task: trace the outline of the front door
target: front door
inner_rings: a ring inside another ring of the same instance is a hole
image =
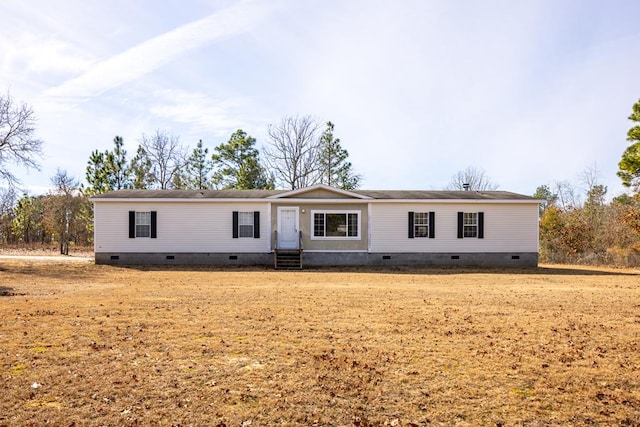
[[[299,249],[299,224],[298,207],[278,207],[278,214],[277,243],[279,249]]]

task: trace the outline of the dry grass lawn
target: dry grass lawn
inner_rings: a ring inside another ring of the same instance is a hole
[[[1,260],[0,265],[0,425],[210,425],[214,426],[313,425],[327,426],[516,425],[640,425],[640,271],[550,266],[524,270],[436,269],[353,270],[337,269],[291,272],[251,269],[215,269],[123,268],[46,260]]]

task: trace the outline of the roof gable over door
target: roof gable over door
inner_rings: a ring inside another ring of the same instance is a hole
[[[268,198],[281,199],[285,198],[332,199],[370,199],[370,197],[351,191],[343,190],[320,184],[315,186],[284,192],[270,197]]]

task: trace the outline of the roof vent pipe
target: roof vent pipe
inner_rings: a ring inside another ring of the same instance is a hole
[[[463,183],[464,192],[465,191],[469,191],[470,189],[470,184],[468,183]]]

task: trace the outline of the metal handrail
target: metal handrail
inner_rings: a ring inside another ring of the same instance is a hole
[[[277,230],[274,230],[274,241],[272,245],[272,248],[276,249],[275,250],[279,249],[278,244],[278,240],[277,236],[278,232]],[[298,233],[299,233],[299,250],[303,251],[303,237],[301,229]]]

